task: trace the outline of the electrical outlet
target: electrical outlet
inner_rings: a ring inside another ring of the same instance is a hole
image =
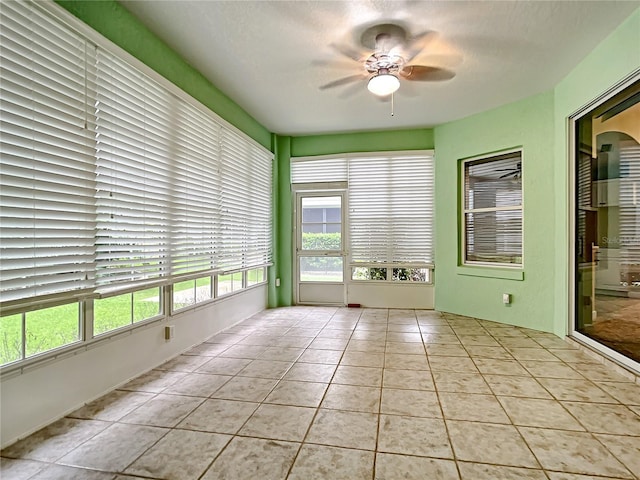
[[[175,326],[171,325],[172,326],[165,326],[165,340],[169,341],[170,340],[174,337],[175,330]]]
[[[278,287],[280,287],[280,278],[276,278],[275,282],[275,286]]]
[[[510,304],[511,302],[511,294],[505,293],[503,293],[502,298],[503,303],[506,304]]]

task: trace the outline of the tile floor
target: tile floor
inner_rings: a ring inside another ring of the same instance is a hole
[[[253,317],[2,451],[1,479],[72,479],[287,480],[341,479],[350,480],[438,479],[489,480],[571,480],[640,478],[640,385],[599,363],[570,344],[548,334],[480,320],[429,311],[295,307],[266,311]]]

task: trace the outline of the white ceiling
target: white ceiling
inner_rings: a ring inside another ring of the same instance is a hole
[[[400,0],[348,1],[142,1],[124,0],[123,5],[214,84],[272,132],[291,135],[435,126],[551,89],[601,41],[640,5],[638,1],[422,1]],[[395,98],[395,115],[391,117],[391,103],[381,101],[366,90],[366,78],[359,83],[322,90],[318,88],[334,80],[364,71],[363,66],[339,53],[334,46],[362,50],[359,37],[366,27],[380,23],[402,24],[412,36],[431,30],[438,34],[411,63],[447,68],[457,73],[453,79],[441,82],[403,82]]]

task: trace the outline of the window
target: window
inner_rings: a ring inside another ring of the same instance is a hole
[[[163,295],[173,285],[173,308],[180,308],[213,298],[213,279],[218,272],[233,271],[229,291],[242,290],[245,270],[253,270],[253,284],[265,282],[265,266],[271,262],[271,194],[273,154],[133,58],[96,34],[86,34],[87,29],[52,2],[0,2],[2,25],[0,32],[0,168],[2,173],[0,247],[2,266],[0,273],[0,346],[0,364],[4,365],[89,338],[166,314],[161,308]],[[81,330],[81,322],[87,322],[87,336]]]
[[[367,153],[346,154],[338,157],[293,158],[291,168],[292,184],[311,184],[321,182],[347,182],[348,209],[345,215],[350,254],[351,280],[363,281],[430,282],[433,265],[434,187],[434,165],[432,152]],[[334,238],[339,246],[339,235],[336,229],[338,220],[332,207],[323,196],[321,204],[310,199],[302,207],[303,249],[317,249],[320,243],[329,245]],[[301,281],[319,281],[319,271],[327,278],[327,272],[332,272],[332,281],[342,281],[342,264],[328,265],[337,259],[307,257],[301,260]]]
[[[476,159],[463,162],[464,192],[464,215],[463,224],[464,264],[483,264],[509,266],[522,265],[523,210],[522,205],[522,151],[515,151],[480,159]]]
[[[237,273],[218,275],[217,291],[217,296],[223,296],[243,289],[243,272],[235,272]]]

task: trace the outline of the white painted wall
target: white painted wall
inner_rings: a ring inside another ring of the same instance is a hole
[[[347,283],[347,303],[351,304],[356,303],[364,307],[379,308],[430,309],[434,309],[434,286],[426,284],[396,284],[385,282],[378,284],[371,282],[354,283]]]
[[[45,363],[40,363],[2,379],[0,386],[0,447],[4,447],[58,419],[139,375],[159,365],[205,340],[211,336],[266,308],[267,302],[267,286],[260,286],[210,304],[177,314],[166,319],[122,334]],[[164,329],[165,325],[175,325],[175,337],[170,341],[164,341]]]

